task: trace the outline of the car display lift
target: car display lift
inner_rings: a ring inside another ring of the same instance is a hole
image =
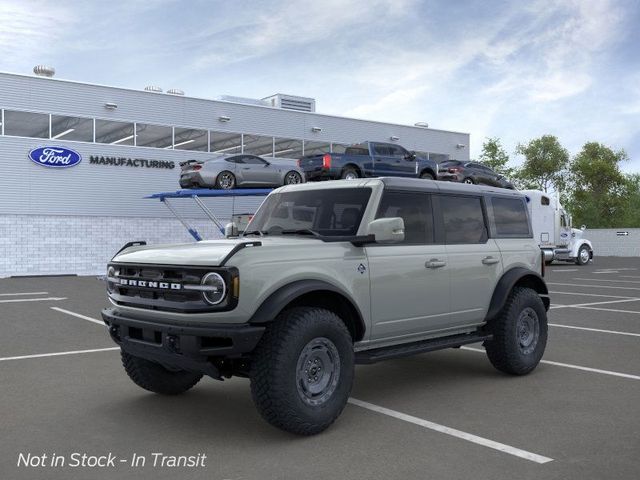
[[[171,203],[170,199],[187,198],[193,199],[195,203],[224,235],[224,227],[220,221],[207,205],[200,199],[205,198],[240,197],[241,196],[267,196],[273,189],[235,189],[223,190],[201,189],[186,189],[173,192],[168,192],[156,193],[143,198],[159,199],[182,224],[196,241],[200,241],[204,239],[195,228],[191,226],[183,216],[181,216]]]

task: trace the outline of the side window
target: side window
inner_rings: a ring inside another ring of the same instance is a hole
[[[395,157],[400,158],[404,158],[407,153],[402,147],[398,146],[389,146],[390,154]]]
[[[239,156],[235,156],[237,157],[229,157],[224,160],[230,163],[244,163],[243,161],[243,157]]]
[[[258,157],[254,156],[244,156],[245,157],[242,157],[243,161],[238,163],[252,164],[253,165],[265,165],[266,161]]]
[[[501,237],[524,238],[531,237],[525,204],[520,198],[505,198],[493,197],[491,200],[492,204],[497,236]]]
[[[374,144],[374,151],[376,155],[383,156],[389,156],[390,154],[389,148],[385,145]]]
[[[433,220],[430,195],[419,193],[410,193],[387,191],[384,194],[377,213],[376,218],[385,218],[400,217],[404,219],[405,233],[405,238],[403,244],[434,244],[434,233]]]
[[[440,203],[444,221],[446,244],[472,244],[485,243],[488,238],[481,201],[480,197],[454,196],[444,195],[440,197]]]
[[[549,198],[545,196],[541,196],[541,205],[546,206],[550,205],[550,200]]]

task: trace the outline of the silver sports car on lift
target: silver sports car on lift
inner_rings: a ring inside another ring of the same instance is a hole
[[[298,167],[295,160],[269,157],[266,159],[255,155],[245,154],[237,154],[233,155],[222,155],[212,159],[203,161],[191,160],[181,163],[180,188],[207,188],[230,189],[240,187],[278,187],[283,185],[303,183],[305,179],[303,171]]]

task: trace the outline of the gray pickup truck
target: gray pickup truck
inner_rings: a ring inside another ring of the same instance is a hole
[[[101,312],[113,340],[121,347],[124,367],[131,379],[143,389],[170,396],[190,390],[204,375],[220,380],[233,376],[249,377],[256,408],[269,423],[297,434],[315,434],[327,428],[342,412],[351,391],[355,364],[364,364],[483,341],[489,360],[498,370],[515,375],[527,374],[537,366],[546,347],[549,300],[540,248],[534,240],[524,195],[504,189],[421,180],[382,178],[284,186],[270,193],[241,237],[177,245],[131,246],[119,252],[107,266],[107,290],[112,307]]]
[[[401,146],[396,144],[377,142],[364,142],[364,143],[348,146],[343,154],[333,153],[328,153],[306,156],[297,161],[299,166],[304,172],[307,181],[338,179],[354,179],[368,177],[392,176],[431,179],[437,179],[438,173],[438,165],[435,161],[407,150]]]

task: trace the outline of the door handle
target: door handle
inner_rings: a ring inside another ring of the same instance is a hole
[[[425,267],[428,268],[435,269],[440,268],[446,266],[446,262],[435,258],[429,260],[425,263]]]
[[[250,170],[250,167],[243,167],[242,170]]]
[[[483,264],[487,265],[491,265],[499,263],[500,260],[491,256],[486,256],[482,261]]]

